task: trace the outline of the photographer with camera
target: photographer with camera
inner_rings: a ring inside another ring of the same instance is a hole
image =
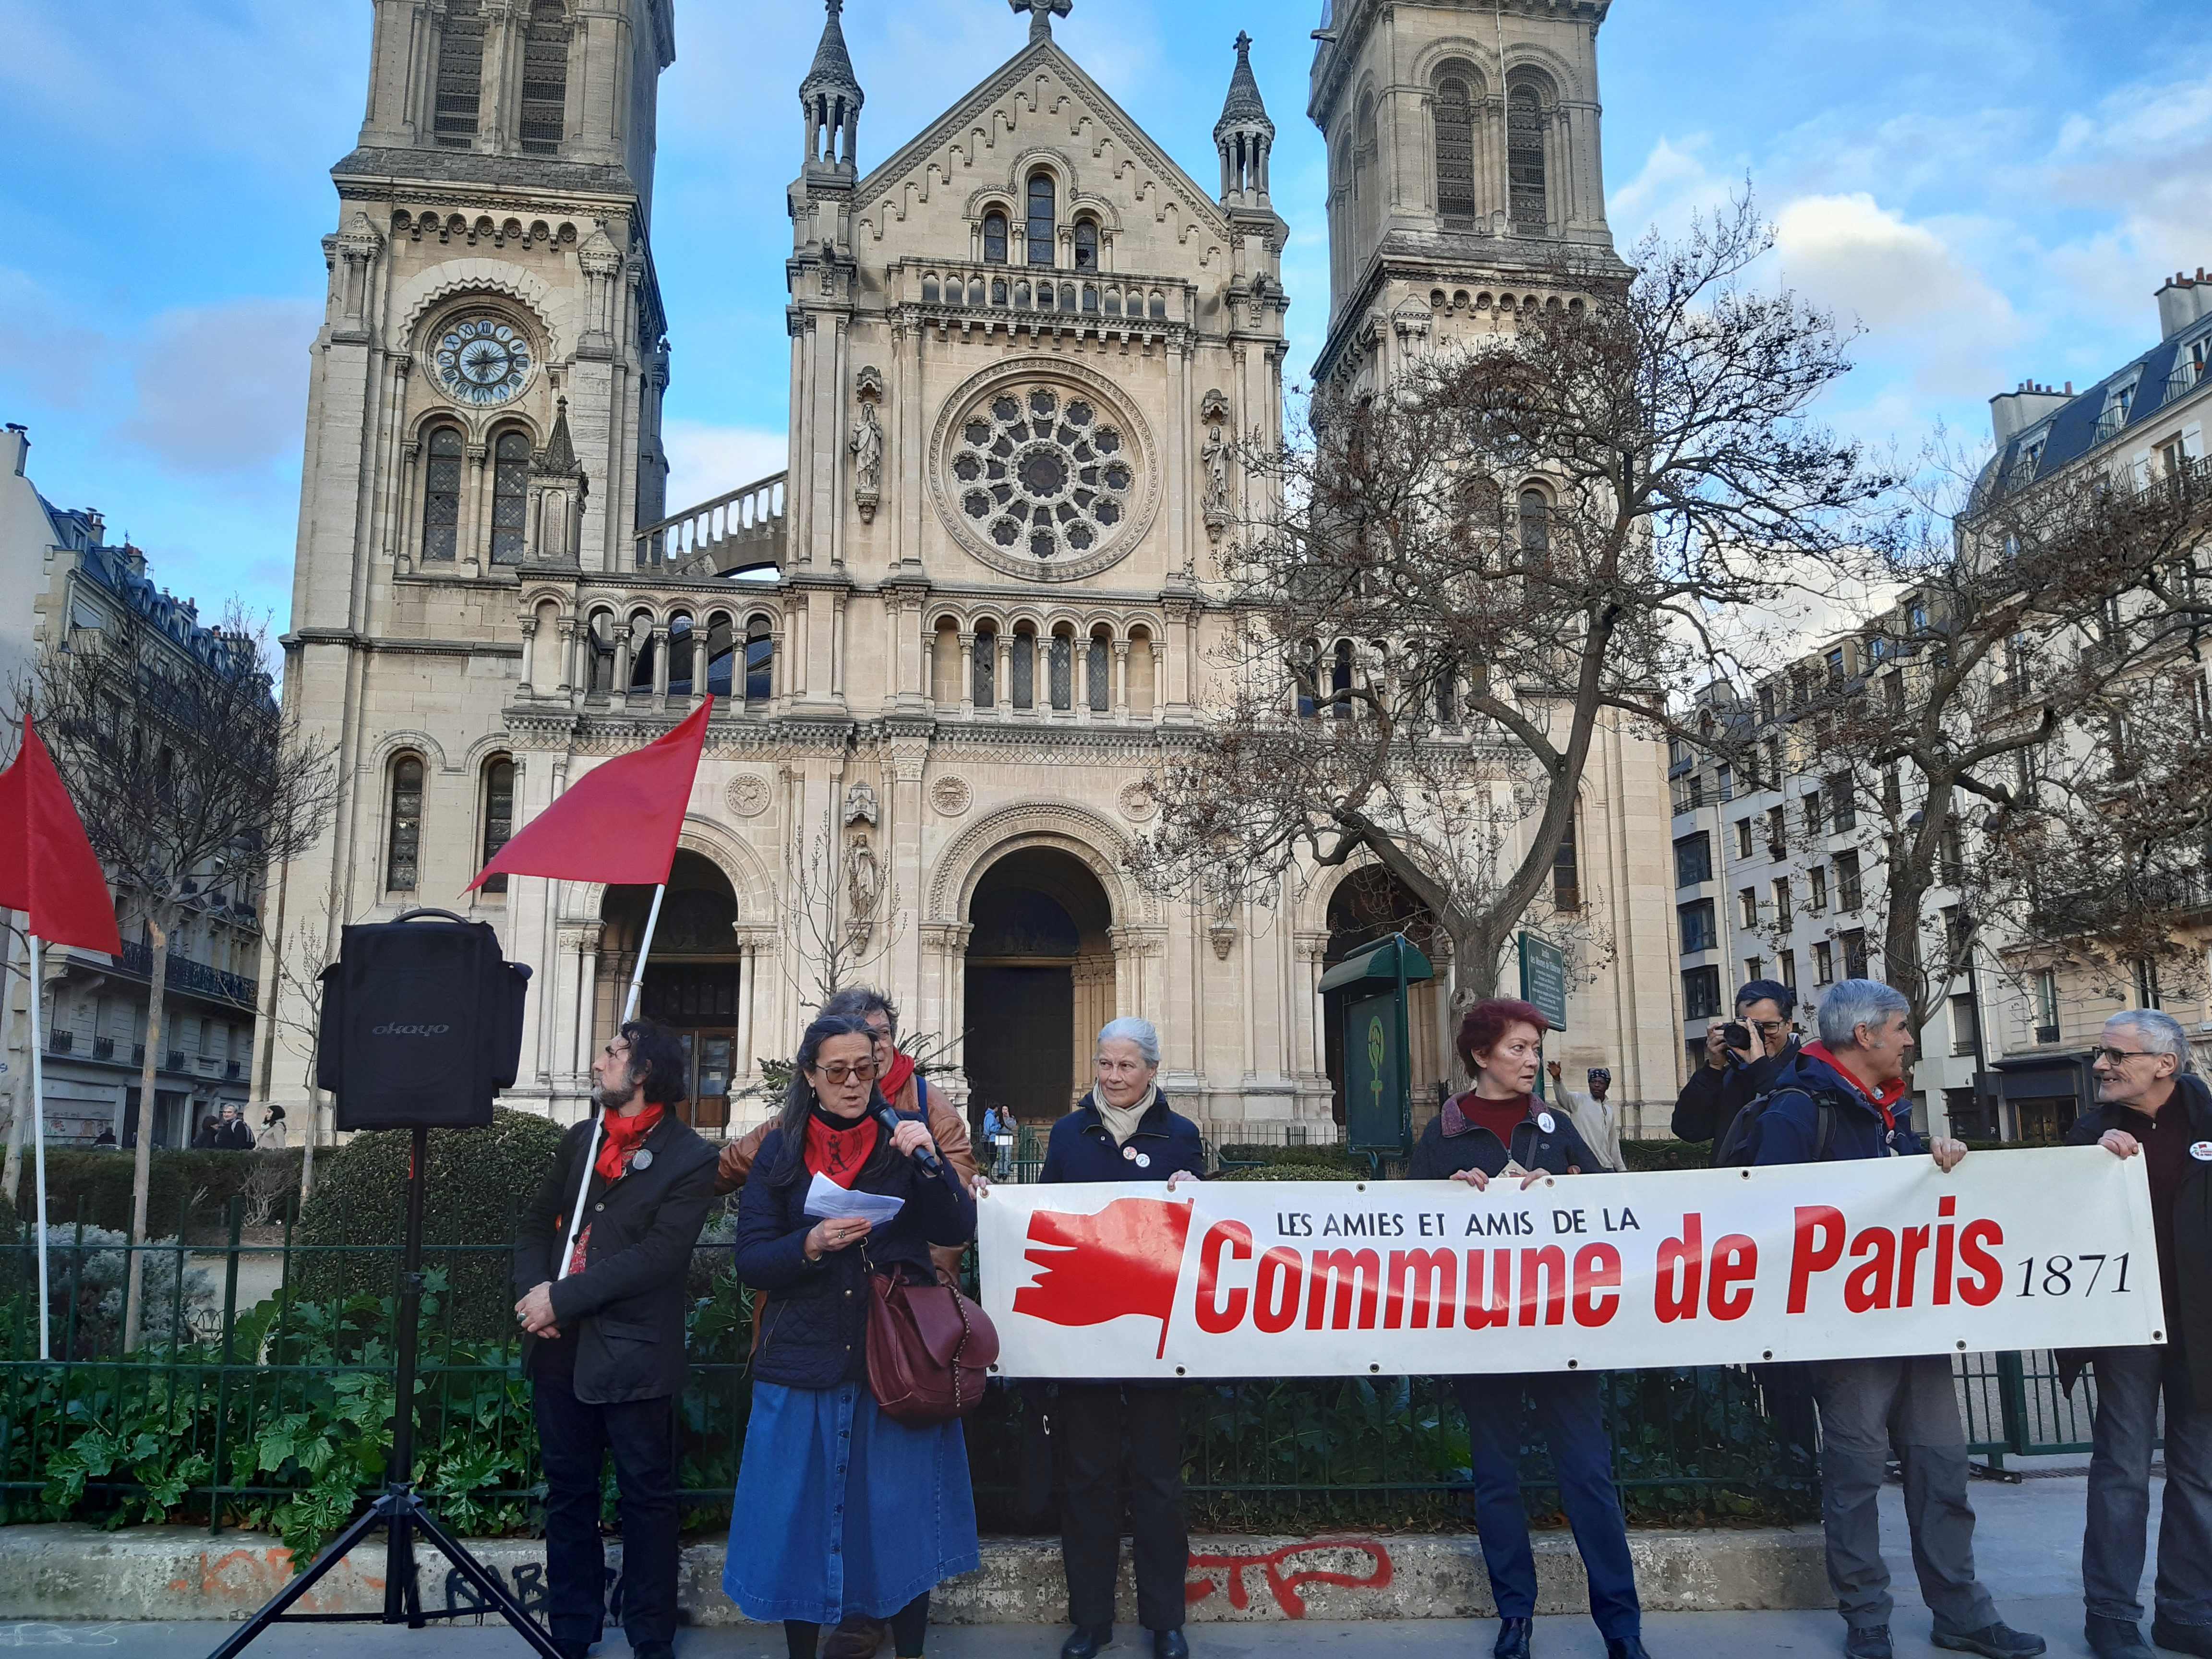
[[[620,1494],[624,1629],[637,1659],[672,1659],[678,1606],[678,1529],[676,1404],[685,1378],[686,1271],[714,1191],[715,1153],[670,1109],[684,1100],[687,1070],[678,1041],[658,1024],[631,1020],[607,1044],[592,1068],[600,1132],[577,1235],[567,1244],[593,1129],[591,1119],[573,1127],[521,1222],[516,1255],[517,1318],[531,1340],[526,1358],[544,1457],[550,1637],[564,1655],[580,1659],[600,1637],[605,1612],[604,1558],[599,1530],[603,1455],[611,1449]]]
[[[1728,1131],[1745,1106],[1771,1089],[1775,1078],[1795,1059],[1800,1046],[1792,1018],[1798,1003],[1796,990],[1776,981],[1755,980],[1746,984],[1735,995],[1735,1021],[1713,1023],[1705,1035],[1705,1060],[1678,1096],[1670,1126],[1680,1140],[1713,1142],[1717,1161]]]

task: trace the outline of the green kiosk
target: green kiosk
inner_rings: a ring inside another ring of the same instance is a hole
[[[1407,987],[1433,981],[1435,969],[1427,957],[1402,933],[1395,933],[1328,970],[1318,987],[1341,1024],[1347,1151],[1367,1155],[1379,1171],[1383,1158],[1406,1158],[1412,1150],[1412,1113]]]

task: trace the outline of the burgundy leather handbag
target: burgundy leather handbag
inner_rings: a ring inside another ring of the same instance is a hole
[[[942,1275],[934,1283],[908,1284],[895,1273],[870,1274],[866,1358],[870,1386],[881,1410],[897,1422],[932,1425],[965,1417],[980,1405],[989,1369],[1000,1357],[1000,1338],[987,1314]]]

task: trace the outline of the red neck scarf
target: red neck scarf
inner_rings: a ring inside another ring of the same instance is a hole
[[[1905,1092],[1903,1079],[1893,1079],[1878,1091],[1870,1088],[1836,1056],[1825,1043],[1816,1042],[1805,1045],[1800,1052],[1834,1069],[1855,1091],[1880,1113],[1887,1131],[1894,1130],[1896,1121],[1893,1108]]]
[[[910,1055],[895,1050],[894,1060],[880,1081],[879,1089],[884,1099],[896,1106],[902,1092],[915,1076],[917,1069],[915,1062]]]
[[[849,1188],[875,1150],[880,1130],[872,1113],[849,1123],[832,1118],[818,1109],[809,1114],[803,1158],[810,1173],[825,1176],[838,1186]]]
[[[603,1113],[602,1143],[594,1164],[597,1173],[611,1182],[620,1178],[626,1172],[629,1159],[647,1133],[659,1123],[665,1112],[661,1103],[648,1104],[635,1117],[625,1117],[613,1112]]]
[[[1533,1098],[1526,1093],[1504,1100],[1486,1099],[1471,1091],[1450,1102],[1448,1117],[1455,1111],[1464,1126],[1486,1128],[1510,1147],[1512,1131],[1528,1116]],[[1447,1120],[1446,1133],[1453,1133],[1452,1124]]]

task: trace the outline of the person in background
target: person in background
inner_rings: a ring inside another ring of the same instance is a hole
[[[1717,1154],[1722,1137],[1746,1105],[1771,1089],[1777,1076],[1796,1054],[1799,1046],[1792,1020],[1798,1003],[1795,990],[1776,981],[1759,980],[1747,982],[1735,995],[1735,1020],[1748,1028],[1750,1046],[1734,1049],[1727,1044],[1724,1021],[1715,1020],[1705,1033],[1705,1059],[1677,1097],[1670,1127],[1680,1140],[1713,1142]]]
[[[1560,1497],[1587,1572],[1591,1613],[1611,1659],[1644,1659],[1640,1607],[1619,1494],[1612,1475],[1613,1445],[1604,1421],[1599,1373],[1575,1372],[1464,1376],[1450,1379],[1468,1428],[1480,1544],[1500,1620],[1494,1659],[1529,1659],[1538,1583],[1517,1464],[1527,1407],[1532,1400],[1544,1414],[1546,1439],[1557,1469]],[[1481,1192],[1510,1170],[1525,1187],[1542,1178],[1607,1171],[1565,1109],[1551,1110],[1534,1098],[1547,1018],[1527,1001],[1495,998],[1473,1006],[1462,1020],[1456,1047],[1475,1084],[1428,1124],[1411,1156],[1407,1179],[1456,1182]]]
[[[769,1297],[751,1364],[751,1407],[734,1501],[723,1589],[750,1619],[783,1622],[790,1659],[815,1659],[822,1626],[888,1621],[899,1659],[918,1659],[924,1650],[932,1589],[944,1579],[978,1570],[981,1556],[962,1422],[903,1424],[880,1411],[868,1378],[870,1275],[888,1273],[920,1283],[936,1276],[932,1249],[962,1248],[975,1236],[975,1199],[920,1118],[900,1114],[895,1131],[885,1127],[878,1083],[878,1036],[861,1018],[823,1013],[804,1033],[785,1105],[761,1147],[740,1197],[735,1264],[743,1282]],[[808,1213],[816,1182],[902,1201],[880,1224],[856,1215],[822,1218]],[[936,1174],[915,1160],[924,1150],[939,1154]]]
[[[222,1119],[218,1132],[218,1146],[227,1150],[252,1150],[254,1146],[253,1133],[245,1121],[241,1106],[234,1103],[224,1103],[222,1108]]]
[[[993,1179],[1005,1179],[1012,1137],[1007,1119],[994,1102],[986,1106],[982,1127],[987,1144],[990,1149]]]
[[[222,1132],[219,1120],[212,1115],[202,1119],[191,1143],[191,1150],[218,1150],[222,1148]]]
[[[271,1102],[268,1106],[262,1126],[255,1132],[254,1145],[259,1150],[281,1150],[288,1145],[286,1113],[281,1106]]]
[[[2166,1346],[2113,1348],[2059,1357],[2069,1390],[2086,1364],[2094,1364],[2096,1380],[2094,1445],[2082,1555],[2087,1645],[2105,1659],[2153,1659],[2140,1631],[2153,1454],[2163,1433],[2164,1480],[2152,1639],[2162,1650],[2212,1659],[2212,1089],[2190,1070],[2188,1035],[2171,1014],[2141,1008],[2115,1014],[2105,1024],[2094,1061],[2098,1106],[2067,1135],[2069,1145],[2100,1145],[2119,1158],[2145,1158],[2165,1305]]]
[[[100,1149],[115,1149],[119,1146],[114,1128],[112,1125],[103,1125],[94,1141],[95,1147]]]
[[[817,1017],[860,1020],[871,1035],[878,1091],[902,1117],[921,1117],[942,1157],[971,1192],[979,1172],[966,1121],[960,1113],[930,1088],[912,1059],[896,1048],[897,1015],[893,1004],[879,991],[858,986],[837,992],[823,1003]],[[833,1632],[823,1646],[822,1659],[874,1659],[889,1629],[883,1619],[855,1613]],[[718,1167],[718,1193],[726,1194],[741,1190],[774,1123],[763,1124],[723,1148]],[[964,1246],[938,1248],[933,1255],[938,1266],[957,1283],[964,1254]],[[765,1304],[756,1304],[756,1328],[764,1316]]]
[[[1903,1469],[1905,1509],[1922,1594],[1933,1615],[1935,1646],[2001,1659],[2030,1659],[2046,1651],[2044,1638],[2008,1627],[1976,1574],[1972,1548],[1975,1517],[1968,1498],[1969,1460],[1950,1357],[1941,1354],[1823,1361],[1808,1367],[1821,1430],[1822,1516],[1828,1574],[1847,1628],[1848,1659],[1891,1659],[1893,1599],[1881,1546],[1879,1502],[1893,1447]],[[1826,994],[1819,1012],[1820,1041],[1803,1047],[1776,1077],[1759,1127],[1755,1161],[1760,1167],[1926,1155],[1947,1175],[1968,1155],[1964,1143],[1942,1138],[1924,1146],[1910,1125],[1905,1078],[1914,1042],[1906,998],[1887,985],[1861,978],[1840,981]]]
[[[1155,1659],[1188,1659],[1185,1620],[1188,1537],[1182,1475],[1182,1389],[1177,1384],[1098,1380],[1061,1382],[1049,1410],[1051,1433],[1066,1472],[1061,1547],[1073,1631],[1061,1647],[1062,1659],[1092,1659],[1112,1643],[1124,1478],[1127,1481],[1139,1619],[1150,1633]],[[1204,1166],[1204,1146],[1195,1122],[1175,1111],[1156,1084],[1162,1053],[1156,1029],[1145,1020],[1126,1018],[1107,1023],[1096,1041],[1094,1087],[1050,1131],[1042,1182],[1166,1182],[1170,1191],[1198,1177]]]
[[[672,1659],[677,1620],[679,1531],[677,1403],[686,1378],[687,1271],[713,1196],[714,1152],[671,1109],[684,1099],[689,1066],[676,1036],[650,1021],[624,1024],[593,1063],[593,1097],[599,1129],[579,1234],[568,1243],[594,1133],[592,1118],[571,1127],[518,1227],[514,1273],[544,1474],[550,1635],[566,1659],[581,1659],[600,1636],[606,1605],[601,1524],[604,1460],[611,1451],[620,1498],[623,1625],[635,1659]]]
[[[1573,1090],[1564,1084],[1562,1064],[1554,1060],[1546,1066],[1558,1100],[1571,1118],[1587,1145],[1606,1168],[1617,1171],[1625,1169],[1617,1110],[1608,1098],[1613,1079],[1610,1068],[1593,1067],[1587,1072],[1588,1091]]]

